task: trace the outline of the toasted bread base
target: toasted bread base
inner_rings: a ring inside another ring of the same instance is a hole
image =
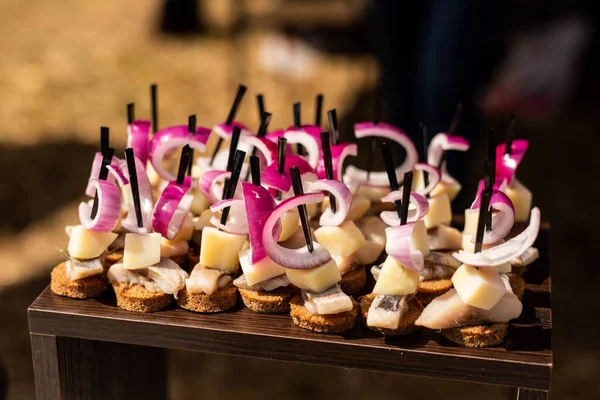
[[[84,299],[98,297],[108,288],[108,282],[106,276],[104,273],[98,275],[92,276],[78,280],[72,281],[67,277],[65,264],[64,262],[52,268],[51,275],[51,282],[50,287],[53,293],[62,296],[78,299]]]
[[[454,343],[468,347],[481,348],[494,346],[502,343],[507,333],[509,324],[504,322],[505,323],[494,323],[487,325],[477,325],[467,326],[445,329],[441,331],[442,336]]]
[[[122,283],[114,282],[112,285],[116,298],[118,306],[126,310],[135,312],[144,313],[156,312],[168,306],[173,301],[173,295],[160,292],[151,292],[141,285],[135,284],[131,285],[127,283]]]
[[[453,286],[451,279],[434,279],[420,282],[416,296],[423,306],[425,306],[431,302],[434,299],[442,295],[452,288]]]
[[[240,293],[243,302],[248,309],[258,312],[274,314],[281,313],[286,313],[290,312],[290,301],[294,296],[298,294],[298,289],[294,287],[289,286],[287,287],[281,287],[268,292],[264,291],[258,291],[246,289],[238,289]]]
[[[401,319],[399,327],[395,329],[372,327],[367,325],[367,320],[369,309],[376,296],[375,292],[369,294],[361,297],[360,300],[361,314],[364,325],[371,329],[379,332],[385,335],[402,335],[410,333],[419,328],[419,327],[413,324],[421,314],[424,308],[423,306],[415,295],[409,302],[409,310]]]
[[[512,273],[508,273],[510,274],[507,274],[510,283],[514,294],[516,295],[519,300],[522,300],[524,292],[525,292],[525,281],[522,277],[517,274]]]
[[[110,266],[122,260],[123,256],[123,252],[121,249],[120,251],[110,252],[105,253],[104,263],[106,266]]]
[[[238,297],[237,294],[239,289],[230,282],[228,285],[219,289],[210,295],[203,293],[188,293],[185,287],[178,294],[177,304],[182,308],[191,311],[205,313],[214,313],[226,311],[236,305]]]
[[[367,276],[365,267],[362,266],[358,268],[349,272],[342,276],[342,279],[340,283],[340,286],[343,292],[349,295],[356,293],[363,289],[366,283]]]
[[[349,311],[336,314],[318,315],[310,313],[305,307],[301,296],[295,296],[290,303],[290,314],[293,320],[294,324],[302,328],[323,333],[337,333],[346,331],[354,327],[359,309],[359,305],[356,301],[352,299],[353,309]]]

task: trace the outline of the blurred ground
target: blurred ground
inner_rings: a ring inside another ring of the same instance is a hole
[[[10,379],[9,400],[34,398],[30,353],[25,309],[47,283],[49,269],[59,258],[56,248],[66,244],[63,226],[77,221],[76,207],[84,185],[100,125],[110,126],[112,143],[121,150],[125,143],[125,104],[135,100],[138,117],[148,116],[148,83],[159,83],[160,126],[184,123],[188,114],[197,113],[199,123],[209,127],[225,118],[236,85],[242,81],[250,88],[239,117],[251,127],[258,126],[253,96],[259,92],[265,94],[267,110],[274,113],[272,128],[290,125],[292,102],[303,101],[305,119],[312,119],[314,94],[324,92],[326,109],[337,107],[344,135],[349,135],[352,121],[370,118],[371,93],[377,70],[371,57],[312,54],[311,67],[286,76],[265,71],[257,61],[276,63],[257,48],[269,38],[267,30],[257,30],[232,40],[211,36],[181,39],[161,37],[155,30],[160,2],[152,2],[140,7],[140,1],[124,0],[117,3],[65,0],[58,2],[3,0],[0,4],[0,37],[9,39],[0,41],[0,91],[4,100],[0,109],[0,159],[5,172],[0,182],[0,260],[0,318],[0,361],[6,368]],[[541,207],[543,217],[553,223],[552,242],[555,372],[552,390],[553,399],[600,398],[600,347],[595,329],[600,312],[594,293],[599,281],[593,253],[598,236],[596,228],[600,222],[597,204],[600,188],[597,182],[600,116],[594,103],[598,81],[589,70],[569,107],[547,123],[524,122],[519,131],[533,141],[519,177],[533,191],[535,203]],[[464,385],[448,382],[386,375],[221,356],[172,352],[170,356],[170,377],[172,398],[205,398],[347,398],[408,399],[428,397],[443,398],[506,398],[512,392],[505,388]],[[504,128],[503,122],[487,121],[492,125]]]

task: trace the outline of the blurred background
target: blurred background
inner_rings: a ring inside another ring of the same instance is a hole
[[[551,239],[554,368],[551,399],[600,398],[600,343],[596,329],[600,308],[596,293],[600,282],[595,251],[600,223],[598,169],[600,61],[597,36],[598,8],[595,2],[550,0],[478,1],[288,0],[172,0],[103,2],[87,0],[39,1],[0,0],[0,162],[3,170],[0,191],[0,399],[34,399],[33,376],[26,313],[27,306],[49,282],[49,270],[61,259],[57,249],[65,246],[64,225],[75,223],[101,125],[111,127],[111,143],[120,152],[126,145],[126,104],[135,101],[138,118],[149,118],[149,84],[159,85],[159,126],[186,124],[188,114],[197,114],[199,125],[210,126],[225,120],[238,83],[244,83],[249,89],[237,118],[254,130],[259,126],[255,94],[264,93],[267,111],[273,113],[271,129],[292,125],[292,102],[302,101],[304,123],[313,123],[315,95],[325,94],[325,110],[337,108],[343,140],[353,140],[353,123],[373,119],[376,92],[383,97],[383,120],[397,124],[419,142],[418,121],[425,121],[431,134],[447,130],[458,101],[467,108],[459,133],[470,138],[473,150],[451,162],[453,170],[465,178],[463,194],[456,205],[459,212],[471,201],[481,170],[486,131],[493,126],[503,138],[511,111],[518,117],[517,136],[529,138],[532,144],[519,173],[521,181],[533,191],[535,203],[552,226]],[[259,398],[264,399],[345,398],[409,399],[426,398],[507,398],[513,390],[408,377],[173,351],[169,357],[171,398]],[[359,163],[366,163],[370,149],[359,142]]]

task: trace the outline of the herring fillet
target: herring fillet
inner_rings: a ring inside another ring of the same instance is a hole
[[[66,273],[70,280],[73,281],[85,278],[92,276],[101,274],[104,270],[101,262],[99,258],[95,258],[90,260],[85,260],[81,261],[74,258],[71,258],[65,262],[65,267]]]
[[[314,293],[304,290],[301,291],[305,306],[310,313],[319,315],[336,314],[352,310],[353,308],[353,304],[351,298],[342,291],[340,285],[336,284],[330,288],[320,293]]]
[[[290,282],[286,274],[283,274],[249,286],[243,274],[232,282],[237,288],[258,291],[264,291],[269,292],[281,287],[286,287],[290,285]]]
[[[507,322],[515,318],[519,317],[522,311],[522,305],[514,293],[507,291],[504,295],[492,309],[488,310],[480,309],[463,303],[455,288],[438,297],[428,304],[420,316],[414,324],[432,329],[444,329],[468,325],[497,322]]]
[[[369,309],[367,319],[367,326],[391,329],[397,329],[404,313],[408,310],[408,305],[406,300],[407,296],[397,295],[399,296],[383,295],[377,295],[373,301]]]
[[[180,268],[178,264],[169,258],[161,258],[159,263],[151,266],[147,267],[148,273],[148,278],[152,280],[157,286],[161,292],[165,293],[172,294],[177,298],[177,293],[185,286],[185,282],[188,277],[187,272]]]
[[[192,271],[189,277],[185,282],[186,290],[190,293],[198,294],[202,293],[210,295],[214,293],[220,286],[222,276],[225,275],[224,271],[208,268],[200,264],[197,264]]]
[[[126,283],[130,285],[137,284],[144,287],[151,292],[158,292],[158,286],[148,278],[146,269],[134,270],[128,270],[124,268],[123,263],[114,263],[109,269],[107,273],[107,278],[111,284],[115,282],[122,283]]]

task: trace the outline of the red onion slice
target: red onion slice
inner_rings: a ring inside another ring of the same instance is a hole
[[[276,144],[278,144],[279,137],[284,137],[286,131],[282,129],[280,129],[271,132],[266,135],[265,134],[265,139],[266,139]]]
[[[223,182],[231,176],[231,172],[227,171],[213,170],[211,171],[207,171],[200,179],[199,183],[201,191],[208,200],[212,203],[216,203],[222,199],[223,189],[223,185],[218,185],[219,182]]]
[[[528,140],[515,140],[512,142],[510,154],[505,154],[506,150],[506,144],[504,143],[496,147],[496,175],[507,180],[508,184],[512,184],[516,171],[524,156],[529,144]]]
[[[92,206],[86,202],[79,203],[79,216],[81,224],[87,229],[92,231],[107,232],[111,232],[117,225],[120,215],[121,202],[119,189],[115,184],[108,181],[95,179],[90,182],[98,196],[98,210],[94,219],[90,218]]]
[[[411,190],[409,203],[416,207],[408,210],[407,222],[412,223],[416,222],[425,216],[429,210],[429,202],[424,196]],[[382,211],[380,215],[383,222],[392,227],[397,226],[401,223],[397,211]],[[381,199],[382,202],[389,202],[393,203],[397,200],[402,200],[403,190],[396,190],[391,192],[382,198]]]
[[[161,194],[155,206],[152,218],[152,228],[166,238],[170,240],[174,239],[178,232],[190,208],[194,196],[187,194],[191,187],[191,177],[186,177],[184,184],[180,185],[173,181],[168,184]]]
[[[356,138],[371,137],[381,137],[395,142],[401,145],[406,151],[406,158],[402,164],[396,168],[396,174],[400,179],[405,172],[412,170],[418,159],[418,153],[411,139],[400,129],[392,125],[384,123],[375,124],[371,122],[355,123],[355,134]],[[344,182],[354,185],[358,183],[373,186],[387,186],[389,183],[386,171],[380,171],[368,173],[368,171],[351,166],[347,166],[344,178]]]
[[[320,226],[338,226],[343,223],[348,215],[351,206],[352,194],[347,186],[341,182],[336,180],[329,180],[323,179],[310,183],[308,186],[308,192],[316,192],[327,191],[335,196],[338,207],[336,213],[333,213],[330,205],[323,212],[319,220]]]
[[[469,150],[469,143],[464,137],[456,136],[451,136],[445,133],[439,133],[434,136],[429,145],[427,159],[428,164],[435,166],[439,164],[441,158],[444,151],[455,150],[465,152]],[[446,169],[446,165],[443,165],[440,172],[442,181],[449,184],[455,183],[457,181],[450,175],[449,175]]]
[[[470,208],[476,207],[474,206],[479,207],[481,199],[481,194],[485,188],[485,184],[483,179],[481,179],[478,184],[478,186],[475,199]],[[504,192],[507,186],[507,180],[502,178],[497,177],[496,181],[494,182],[493,189],[495,191],[500,191]]]
[[[349,156],[357,156],[357,145],[353,143],[342,143],[331,146],[333,171],[334,173],[333,179],[342,180],[343,176],[343,167],[345,159]],[[316,167],[316,172],[319,179],[326,179],[326,174],[323,157],[321,156]]]
[[[533,245],[537,237],[540,228],[541,214],[539,208],[535,207],[531,210],[530,223],[526,230],[517,236],[499,245],[482,251],[478,253],[470,253],[463,250],[453,253],[453,257],[465,264],[480,267],[494,267],[509,262],[514,259],[519,257]]]
[[[420,170],[428,174],[429,184],[425,187],[416,191],[419,194],[425,196],[430,193],[439,182],[441,178],[439,170],[435,167],[429,164],[425,163],[415,163],[415,170]]]
[[[244,143],[257,149],[264,158],[266,165],[270,165],[274,160],[277,156],[277,145],[268,139],[255,136],[248,135],[240,137],[240,143]]]
[[[198,127],[195,135],[188,132],[188,126],[175,126],[162,129],[155,133],[151,141],[150,148],[150,160],[155,170],[161,178],[167,181],[175,181],[176,175],[163,167],[163,159],[174,152],[176,148],[180,148],[188,144],[194,149],[203,152],[210,133],[209,128]]]
[[[422,252],[412,248],[411,243],[412,232],[415,226],[415,222],[386,228],[386,252],[397,261],[405,267],[419,272],[424,269],[424,257]]]
[[[261,181],[263,185],[283,192],[287,192],[291,189],[292,184],[289,172],[289,169],[293,167],[298,167],[301,175],[308,173],[314,173],[313,169],[306,160],[297,155],[286,155],[284,170],[282,174],[279,173],[278,166],[276,161],[272,163],[266,168],[265,168],[261,174]]]
[[[300,144],[307,150],[307,160],[312,168],[316,168],[320,158],[321,158],[320,133],[323,129],[321,127],[310,125],[304,125],[297,129],[292,126],[285,131],[283,135],[288,141],[289,144]]]
[[[106,167],[111,175],[115,178],[119,185],[122,187],[129,184],[129,178],[128,180],[127,174],[121,167],[120,163],[116,164],[112,164],[107,166]]]
[[[492,244],[496,243],[505,237],[510,232],[515,220],[515,211],[511,200],[506,194],[498,190],[494,190],[490,200],[490,209],[494,209],[499,212],[492,216],[492,231],[485,231],[482,243],[485,244]],[[481,200],[481,196],[478,196],[471,208],[472,211],[480,212]],[[475,236],[473,236],[472,242],[475,243]]]
[[[326,249],[316,242],[313,242],[314,250],[311,254],[306,246],[299,249],[287,249],[279,245],[274,237],[273,232],[276,225],[284,214],[288,211],[304,204],[311,204],[321,202],[324,196],[322,193],[312,193],[293,197],[285,200],[278,205],[269,216],[264,226],[262,233],[262,242],[267,255],[276,263],[290,269],[312,269],[320,266],[331,260],[331,255]]]
[[[249,238],[252,251],[250,252],[251,258],[251,264],[257,263],[264,259],[267,255],[263,244],[262,235],[265,224],[270,215],[276,207],[275,201],[267,189],[247,182],[242,182],[242,187],[243,195],[246,211]],[[277,221],[274,227],[273,234],[273,240],[278,241],[282,229],[281,222]]]
[[[230,140],[233,131],[233,127],[239,127],[241,131],[241,135],[253,135],[251,131],[245,126],[237,121],[233,121],[230,125],[227,125],[223,122],[218,124],[213,127],[212,131],[218,136],[225,140]]]
[[[151,121],[147,120],[135,120],[132,124],[128,125],[127,132],[128,134],[127,147],[134,150],[135,157],[139,158],[144,166],[147,164],[150,146],[150,139]]]
[[[93,180],[97,180],[99,177],[100,169],[102,164],[103,158],[102,154],[100,152],[96,152],[94,157],[90,174],[85,192],[86,195],[90,197],[95,197],[95,186],[90,182]],[[117,164],[121,161],[118,158],[113,156],[111,164]],[[111,175],[106,179],[113,184],[115,182],[115,178]]]
[[[214,213],[221,212],[225,207],[230,207],[230,212],[228,220],[225,225],[220,223],[220,216],[212,216],[210,221],[216,228],[233,234],[242,235],[248,234],[249,230],[249,226],[247,220],[244,200],[240,199],[226,199],[211,205],[210,210]]]

